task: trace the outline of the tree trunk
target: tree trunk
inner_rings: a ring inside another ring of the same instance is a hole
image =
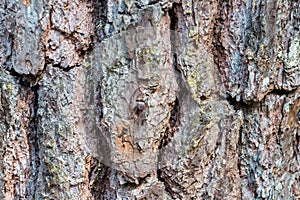
[[[0,55],[1,61],[0,80],[0,140],[1,160],[0,199],[209,199],[300,199],[300,19],[299,2],[295,0],[278,1],[251,0],[247,1],[231,0],[202,1],[198,0],[46,0],[1,0],[0,5]]]

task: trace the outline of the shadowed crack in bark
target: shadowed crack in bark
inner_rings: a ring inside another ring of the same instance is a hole
[[[11,75],[16,78],[19,82],[21,86],[30,87],[34,92],[34,87],[36,87],[37,86],[40,79],[42,79],[43,76],[46,70],[46,63],[44,67],[44,68],[40,73],[36,75],[28,74],[21,74],[17,72],[12,68],[7,70],[10,74]]]
[[[242,180],[243,177],[242,176],[242,153],[243,139],[242,141],[243,133],[243,125],[241,125],[239,131],[237,147],[238,157],[237,166],[239,174],[239,176]],[[241,199],[243,198],[243,194],[242,187],[240,187],[240,195]]]
[[[171,111],[171,115],[169,121],[169,125],[166,129],[165,133],[158,148],[161,149],[163,149],[163,147],[167,146],[169,142],[171,142],[172,139],[177,128],[180,124],[180,107],[178,98],[177,97],[174,103],[173,108]]]
[[[15,124],[20,123],[20,129],[19,138],[22,145],[18,146],[18,150],[22,152],[24,156],[28,155],[26,164],[22,163],[20,164],[16,159],[24,159],[18,157],[20,152],[16,151],[14,158],[11,162],[14,163],[18,163],[17,165],[19,168],[21,166],[25,168],[23,173],[26,173],[26,179],[19,178],[21,179],[19,181],[26,185],[24,193],[17,193],[18,188],[19,186],[17,184],[12,186],[10,185],[12,180],[9,178],[6,179],[7,183],[6,189],[8,189],[7,187],[13,187],[14,192],[16,197],[23,195],[30,199],[34,199],[36,194],[37,180],[37,170],[40,164],[40,159],[38,155],[39,149],[39,143],[37,135],[38,129],[37,111],[39,104],[38,99],[39,99],[38,95],[39,85],[34,83],[36,77],[32,76],[24,75],[19,74],[13,70],[10,70],[10,73],[17,82],[18,84],[17,105],[15,106],[21,107],[19,113],[20,120],[14,119],[13,110],[10,110],[11,106],[9,104],[7,96],[5,97],[3,93],[1,93],[1,103],[6,112],[2,114],[7,118],[2,122],[4,122],[7,130],[9,130],[12,125],[11,122],[17,121],[13,126],[14,131],[19,132],[18,128]],[[26,145],[26,148],[23,148],[22,144]],[[9,143],[10,139],[5,142]],[[16,177],[20,176],[19,173]],[[8,165],[10,162],[7,162]]]
[[[157,171],[158,180],[164,183],[165,189],[166,192],[174,199],[180,199],[182,198],[179,193],[180,192],[183,190],[182,186],[181,186],[172,180],[172,176],[173,177],[177,176],[173,173],[177,173],[172,171],[171,171],[166,168],[162,168]]]
[[[111,188],[110,187],[110,178],[112,175],[112,169],[109,167],[103,164],[99,161],[96,159],[91,157],[87,157],[86,161],[85,159],[85,164],[87,172],[88,172],[87,176],[89,184],[89,189],[91,190],[92,196],[96,199],[116,199],[116,191],[115,191]]]
[[[31,158],[31,162],[32,166],[35,170],[33,171],[33,175],[34,191],[38,191],[37,190],[38,174],[37,170],[39,167],[41,158],[39,158],[39,153],[38,155],[39,150],[38,129],[38,115],[37,115],[39,104],[39,96],[38,94],[39,86],[38,84],[30,88],[33,90],[34,98],[34,102],[31,103],[33,104],[32,107],[33,111],[32,117],[30,121],[30,126],[31,130],[29,135],[28,136],[30,144],[30,149],[31,153],[30,154]],[[35,197],[36,193],[34,192],[33,193],[33,199],[35,199]]]
[[[181,108],[181,102],[183,99],[182,93],[190,94],[184,81],[184,75],[178,67],[178,61],[177,48],[180,48],[180,44],[176,44],[175,41],[180,41],[180,38],[175,38],[179,36],[175,32],[181,32],[180,25],[182,24],[183,16],[182,4],[178,3],[173,3],[172,8],[168,12],[170,19],[170,28],[171,32],[170,36],[171,46],[171,51],[173,58],[173,62],[174,72],[177,76],[177,81],[179,86],[179,90],[172,109],[171,114],[169,121],[169,127],[167,127],[165,134],[159,146],[160,151],[158,161],[158,166],[161,161],[162,156],[164,153],[164,147],[171,141],[178,126],[180,126]],[[165,191],[174,199],[181,198],[179,194],[182,190],[182,187],[172,180],[172,177],[175,176],[175,171],[173,171],[167,167],[162,168],[158,167],[157,172],[157,177],[159,181],[163,182],[165,187]]]

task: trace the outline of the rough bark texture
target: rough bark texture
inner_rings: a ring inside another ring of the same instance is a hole
[[[300,13],[298,0],[214,0],[92,0],[1,0],[0,5],[0,98],[0,156],[0,199],[204,199],[300,199]]]

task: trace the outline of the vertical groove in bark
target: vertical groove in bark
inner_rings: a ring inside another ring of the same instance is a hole
[[[158,159],[158,163],[157,176],[158,180],[164,184],[165,190],[173,199],[180,198],[179,192],[182,192],[182,187],[171,179],[175,171],[171,171],[167,166],[160,166],[161,162],[163,162],[162,157],[164,153],[164,149],[171,141],[178,130],[177,129],[180,123],[180,114],[181,110],[180,106],[182,98],[178,96],[178,91],[177,96],[175,102],[171,111],[171,115],[169,121],[169,126],[167,129],[159,147],[160,151]],[[181,32],[185,31],[180,28],[184,22],[179,20],[183,20],[182,14],[182,5],[179,3],[173,3],[172,7],[168,10],[168,14],[170,19],[170,27],[171,35],[170,33],[171,51],[171,56],[172,54],[174,73],[176,74],[177,82],[179,86],[179,91],[183,87],[183,83],[182,76],[185,76],[181,72],[179,68],[178,61],[178,51],[177,51],[180,47],[181,41],[182,39],[178,33],[183,33]]]
[[[6,130],[2,128],[5,143],[2,144],[3,152],[2,156],[5,164],[1,166],[5,175],[4,180],[2,198],[27,198],[31,199],[34,198],[35,192],[35,186],[34,177],[36,177],[36,172],[38,161],[36,147],[36,135],[36,123],[35,119],[36,111],[36,86],[32,86],[31,82],[23,81],[26,77],[12,76],[8,80],[1,82],[2,92],[1,103],[5,111],[4,115],[4,123],[6,123]],[[20,111],[18,119],[14,112],[15,109]],[[22,172],[17,172],[18,169],[22,169]],[[10,145],[12,144],[18,146],[18,148]],[[2,89],[7,88],[7,93]],[[16,156],[12,157],[10,156],[14,153]],[[11,135],[12,131],[16,134]],[[15,105],[11,103],[15,101]]]
[[[30,157],[32,168],[32,174],[33,172],[32,179],[32,183],[27,186],[32,189],[32,199],[36,199],[36,194],[37,188],[36,184],[38,180],[38,176],[37,169],[39,168],[41,159],[38,154],[39,150],[39,142],[37,133],[38,131],[38,115],[37,115],[39,104],[39,99],[38,94],[39,86],[38,84],[34,86],[33,85],[32,89],[34,96],[33,102],[31,102],[32,116],[31,115],[30,128],[30,132],[28,136],[29,137],[30,149]]]

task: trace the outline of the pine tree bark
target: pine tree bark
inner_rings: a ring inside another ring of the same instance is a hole
[[[0,56],[1,60],[0,79],[0,148],[1,152],[0,167],[0,199],[232,199],[300,199],[300,19],[299,4],[297,0],[275,1],[251,0],[247,1],[233,0],[140,0],[2,0],[0,4]]]

